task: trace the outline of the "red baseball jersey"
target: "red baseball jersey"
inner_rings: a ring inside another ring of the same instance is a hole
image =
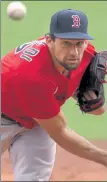
[[[95,49],[90,43],[84,53],[82,61],[79,67],[71,72],[70,78],[67,78],[59,73],[55,68],[52,62],[51,56],[48,47],[45,42],[45,39],[37,40],[23,44],[10,52],[2,58],[2,72],[1,76],[2,82],[2,103],[1,101],[2,107],[2,112],[11,118],[15,120],[23,126],[27,128],[32,128],[36,126],[36,123],[33,118],[46,119],[51,118],[55,116],[60,112],[60,108],[65,102],[75,92],[79,85],[83,74],[92,59],[92,58],[95,53]]]

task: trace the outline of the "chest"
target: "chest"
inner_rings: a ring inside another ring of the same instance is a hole
[[[54,94],[54,95],[56,99],[56,100],[61,101],[61,100],[65,102],[69,97],[71,97],[79,86],[83,75],[86,69],[90,62],[90,60],[87,60],[85,63],[80,65],[80,67],[76,68],[78,69],[72,71],[70,75],[70,78],[69,79],[63,76],[56,79],[56,88],[57,88]]]

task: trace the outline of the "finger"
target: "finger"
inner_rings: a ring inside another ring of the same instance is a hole
[[[96,94],[92,91],[86,91],[88,92],[84,92],[84,94],[83,94],[86,99],[88,100],[92,100],[97,98]]]

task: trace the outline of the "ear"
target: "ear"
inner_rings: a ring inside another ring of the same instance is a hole
[[[50,49],[51,47],[52,49],[53,43],[54,41],[52,39],[50,35],[46,35],[45,37],[46,39],[46,43]]]

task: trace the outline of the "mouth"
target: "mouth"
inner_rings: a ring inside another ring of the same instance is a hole
[[[78,61],[80,60],[75,58],[75,59],[70,58],[72,59],[66,59],[69,61]]]
[[[67,59],[67,62],[72,64],[75,63],[79,63],[79,60],[77,59]]]

